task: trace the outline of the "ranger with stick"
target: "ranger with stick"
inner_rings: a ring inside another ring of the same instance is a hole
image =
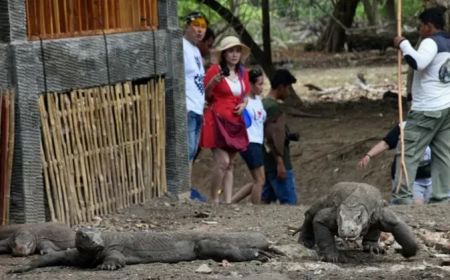
[[[450,35],[444,32],[444,9],[440,7],[426,9],[419,16],[420,23],[419,31],[422,41],[416,51],[407,40],[401,36],[394,37],[394,45],[400,49],[406,62],[414,69],[414,74],[412,86],[412,100],[411,109],[406,118],[407,122],[404,131],[404,148],[405,154],[404,159],[406,170],[406,182],[400,176],[400,167],[396,168],[397,172],[395,180],[396,184],[400,186],[397,192],[393,193],[394,203],[403,204],[408,204],[412,202],[413,195],[411,191],[418,165],[427,146],[431,146],[432,154],[431,170],[433,183],[432,196],[430,202],[440,202],[448,199],[448,188],[450,184]],[[397,166],[401,161],[397,159]]]

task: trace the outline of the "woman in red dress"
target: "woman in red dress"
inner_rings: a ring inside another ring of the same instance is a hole
[[[247,100],[247,95],[250,90],[250,85],[247,70],[243,67],[242,62],[250,55],[250,50],[246,45],[242,44],[238,38],[234,36],[227,36],[221,40],[218,47],[212,51],[211,56],[220,64],[214,64],[208,69],[204,79],[206,98],[208,102],[208,106],[204,114],[204,121],[200,141],[202,148],[207,148],[212,149],[215,164],[212,182],[210,198],[215,203],[219,203],[219,191],[222,186],[223,189],[225,203],[231,203],[233,183],[233,161],[237,153],[242,150],[245,150],[248,144],[248,138],[242,114],[246,106]],[[232,129],[228,129],[230,133],[227,132],[227,127]]]

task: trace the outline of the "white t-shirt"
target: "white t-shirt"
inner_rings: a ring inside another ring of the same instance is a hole
[[[191,111],[202,116],[204,107],[205,99],[204,79],[205,73],[201,54],[197,46],[194,45],[190,42],[187,39],[183,38],[183,48],[184,60],[185,78],[186,100],[187,112]]]
[[[450,84],[442,83],[439,79],[439,70],[446,60],[450,58],[450,53],[445,51],[440,51],[437,42],[430,38],[426,38],[421,42],[417,51],[413,48],[408,40],[404,40],[400,45],[402,51],[404,56],[410,56],[416,63],[418,70],[414,71],[412,87],[412,101],[411,110],[422,111],[433,111],[442,110],[450,107]]]
[[[249,142],[262,144],[264,136],[264,123],[266,119],[266,112],[263,107],[262,101],[260,96],[255,96],[255,98],[248,97],[248,102],[246,108],[252,121],[251,126],[247,128],[248,138],[249,136]]]

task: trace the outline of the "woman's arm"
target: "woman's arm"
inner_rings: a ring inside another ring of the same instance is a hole
[[[383,140],[379,142],[374,146],[362,157],[358,163],[358,166],[362,168],[366,168],[368,166],[370,159],[385,151],[389,149],[389,145]]]
[[[216,63],[210,66],[210,67],[207,71],[204,80],[205,92],[205,96],[206,100],[210,100],[212,96],[212,92],[215,87],[218,83],[219,84],[222,79],[223,78],[219,67]]]

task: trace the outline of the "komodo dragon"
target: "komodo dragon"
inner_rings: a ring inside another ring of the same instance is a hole
[[[10,271],[10,273],[16,273],[25,272],[38,267],[65,265],[63,266],[96,267],[105,270],[115,270],[131,264],[140,264],[156,262],[173,263],[183,261],[189,261],[197,259],[213,259],[219,261],[226,259],[230,261],[243,261],[256,260],[267,261],[270,256],[264,250],[268,249],[269,243],[263,234],[254,232],[218,233],[205,233],[192,231],[186,232],[159,233],[155,232],[101,232],[89,229],[82,229],[76,232],[76,249],[70,249],[64,252],[54,252],[37,258],[24,265]]]
[[[334,237],[336,235],[344,239],[351,240],[361,237],[363,238],[363,250],[369,252],[379,254],[384,252],[378,242],[381,231],[392,233],[395,239],[402,247],[402,255],[407,258],[414,256],[418,249],[415,237],[410,227],[398,218],[393,211],[385,207],[385,203],[379,190],[375,187],[364,183],[346,182],[341,182],[332,187],[331,193],[321,198],[306,211],[303,225],[297,232],[301,231],[298,242],[303,244],[308,248],[313,248],[316,243],[318,247],[319,254],[324,261],[333,262],[344,262],[345,258],[337,250]]]
[[[30,255],[34,253],[46,254],[55,251],[65,250],[66,248],[75,248],[75,231],[71,230],[67,225],[55,223],[40,223],[38,224],[20,224],[0,226],[0,254],[10,253],[14,256],[19,256],[21,257]]]

